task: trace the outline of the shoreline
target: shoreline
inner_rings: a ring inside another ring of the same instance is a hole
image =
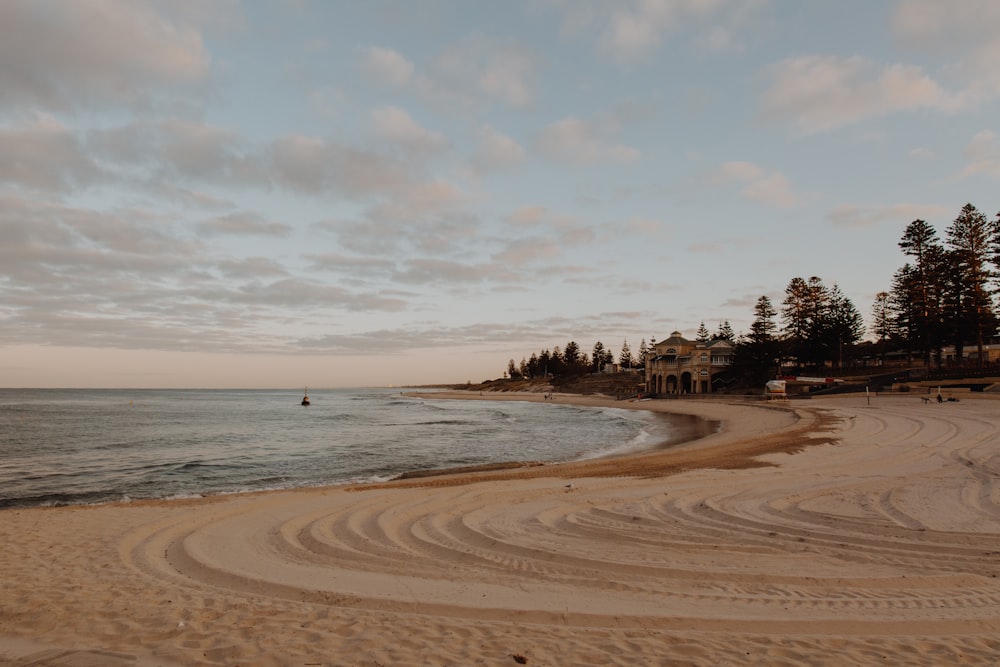
[[[2,510],[0,525],[0,664],[204,665],[373,664],[511,664],[516,654],[532,665],[631,665],[651,660],[696,665],[755,663],[777,664],[995,663],[1000,652],[1000,459],[993,444],[1000,438],[1000,415],[990,400],[926,405],[916,397],[881,397],[867,406],[864,397],[849,396],[772,406],[697,400],[644,401],[633,408],[678,411],[723,421],[721,432],[673,447],[625,457],[367,484],[116,505]],[[586,404],[622,402],[594,397],[575,397]]]
[[[406,471],[391,478],[388,482],[443,476],[477,474],[545,466],[550,469],[554,466],[592,461],[615,460],[668,449],[719,433],[724,428],[721,420],[701,417],[681,411],[659,410],[643,405],[636,405],[639,401],[622,401],[604,396],[547,393],[548,398],[543,398],[536,394],[503,394],[505,398],[493,399],[492,395],[462,390],[403,392],[405,397],[427,399],[532,402],[551,403],[557,395],[561,404],[600,409],[606,408],[643,410],[661,415],[670,423],[671,434],[645,447],[603,453],[595,452],[572,459],[560,461],[531,460],[521,461],[505,461],[468,466],[450,467]]]
[[[446,469],[425,483],[439,486],[484,481],[551,476],[568,479],[576,477],[617,477],[666,475],[701,467],[754,467],[768,465],[755,458],[770,453],[797,451],[806,445],[821,442],[807,434],[829,428],[828,419],[806,405],[768,404],[738,400],[673,400],[619,401],[609,397],[594,395],[552,394],[560,403],[584,407],[632,409],[664,414],[692,416],[717,425],[714,431],[668,445],[603,457],[548,463],[512,464],[509,469],[464,472],[453,479]],[[533,393],[501,394],[502,398],[460,390],[438,392],[406,392],[413,397],[464,400],[486,400],[548,402],[542,395]],[[373,485],[379,488],[397,484],[418,484],[429,477],[411,479],[396,479]]]

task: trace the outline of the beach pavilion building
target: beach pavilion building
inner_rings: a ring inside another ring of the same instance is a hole
[[[667,338],[652,345],[646,356],[645,375],[645,384],[647,393],[656,395],[712,393],[713,389],[713,377],[730,365],[734,346],[729,340],[719,339],[703,342],[685,339],[680,332],[675,331]]]

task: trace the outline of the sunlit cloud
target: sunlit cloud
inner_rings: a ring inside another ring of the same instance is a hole
[[[994,179],[1000,179],[1000,138],[993,131],[985,130],[974,135],[965,148],[964,155],[967,163],[959,175],[963,178],[982,174]]]
[[[902,226],[916,219],[923,219],[932,220],[946,218],[950,214],[949,210],[942,206],[925,204],[902,203],[883,206],[864,206],[848,203],[836,205],[826,216],[827,220],[838,227],[853,228],[867,228],[877,224],[890,223]]]
[[[631,162],[641,158],[640,150],[615,142],[609,135],[613,132],[601,124],[574,117],[567,117],[546,126],[537,137],[535,144],[537,149],[543,154],[552,159],[573,164],[584,165],[609,162],[614,163]]]
[[[790,182],[785,175],[777,171],[766,169],[753,163],[742,161],[732,161],[723,164],[713,172],[711,180],[720,185],[727,185],[735,183],[741,186],[740,194],[747,199],[769,206],[787,208],[795,206],[799,203],[800,197],[794,191]]]
[[[35,105],[58,111],[112,107],[117,105],[148,106],[161,98],[168,89],[178,86],[187,88],[208,81],[210,74],[211,58],[198,25],[188,22],[195,16],[178,14],[171,18],[157,12],[152,3],[123,0],[81,0],[67,3],[56,0],[12,0],[0,4],[0,60],[5,64],[0,70],[0,107],[31,108]]]
[[[861,57],[821,56],[806,56],[786,59],[768,68],[767,77],[769,82],[760,99],[761,111],[765,118],[773,120],[788,120],[802,133],[809,134],[828,131],[847,125],[900,112],[911,112],[924,109],[948,113],[960,110],[964,103],[960,95],[947,91],[919,67],[896,64],[880,66]]]

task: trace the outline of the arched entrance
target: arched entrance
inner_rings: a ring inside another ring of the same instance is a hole
[[[684,372],[681,376],[681,382],[680,393],[692,393],[692,376],[690,372]]]

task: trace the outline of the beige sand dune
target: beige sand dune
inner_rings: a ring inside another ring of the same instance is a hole
[[[628,407],[686,412],[725,423],[722,432],[669,450],[631,457],[423,478],[381,485],[232,496],[202,500],[0,512],[0,664],[81,664],[101,654],[125,664],[302,665],[515,665],[515,655],[529,665],[904,664],[996,664],[1000,654],[1000,401],[984,399],[926,405],[914,396],[807,400],[782,406],[694,401],[648,401]],[[558,396],[556,400],[598,404],[602,399]]]

